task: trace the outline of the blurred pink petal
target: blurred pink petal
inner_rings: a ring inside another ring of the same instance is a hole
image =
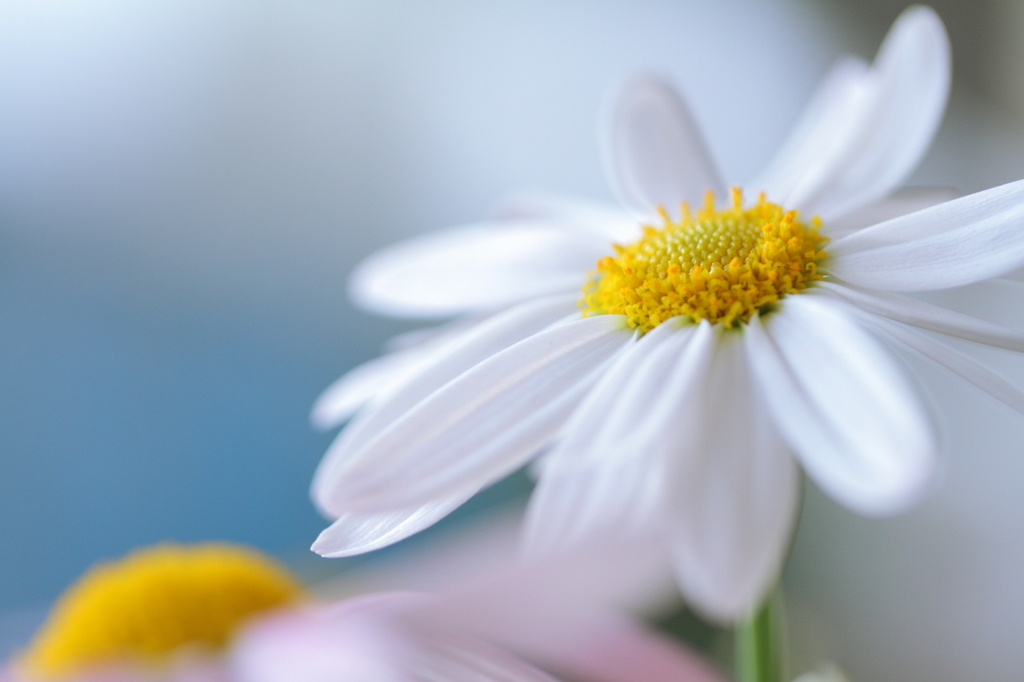
[[[525,630],[506,646],[488,637],[487,632],[464,627],[465,623],[445,618],[450,614],[445,598],[406,593],[371,595],[316,609],[291,612],[260,621],[245,633],[234,648],[231,663],[235,682],[341,682],[369,680],[400,682],[440,679],[453,681],[490,680],[497,682],[555,682],[555,678],[534,665],[532,661],[577,680],[592,682],[662,681],[721,682],[725,679],[691,651],[624,618],[592,617],[587,626],[552,637],[531,637]]]
[[[640,680],[647,682],[726,682],[726,678],[698,655],[676,642],[626,618],[607,616],[594,619],[586,629],[566,634],[557,647],[547,646],[544,651],[539,648],[530,651],[531,657],[553,670],[563,673],[573,679],[581,679],[590,682],[628,682]]]
[[[490,679],[511,682],[552,682],[552,678],[514,655],[473,636],[444,628],[422,629],[406,615],[428,606],[433,600],[420,595],[397,593],[360,598],[315,610],[294,612],[261,622],[244,635],[234,650],[233,665],[238,682],[350,682],[373,680],[388,682],[445,679],[453,682]]]

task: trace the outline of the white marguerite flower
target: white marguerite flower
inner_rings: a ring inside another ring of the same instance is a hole
[[[314,409],[314,422],[333,426],[368,401],[333,443],[315,475],[311,493],[320,510],[337,521],[319,536],[313,549],[326,556],[349,556],[391,544],[434,523],[481,489],[543,453],[527,520],[528,545],[542,551],[603,534],[650,533],[660,537],[672,560],[678,584],[688,601],[707,615],[727,622],[747,615],[777,578],[792,533],[800,492],[799,464],[824,491],[856,513],[878,515],[899,512],[917,499],[929,480],[937,449],[935,431],[893,348],[913,351],[938,363],[1022,412],[1024,393],[943,341],[947,336],[1024,352],[1024,335],[896,292],[945,289],[997,277],[1024,264],[1024,182],[1018,182],[855,229],[858,217],[905,211],[882,201],[908,176],[926,150],[942,115],[949,88],[949,49],[944,27],[931,8],[911,7],[894,24],[873,64],[842,58],[827,75],[789,140],[761,176],[746,185],[760,197],[747,203],[738,189],[724,206],[715,202],[726,190],[684,101],[666,83],[645,76],[625,85],[609,116],[608,155],[617,190],[642,221],[594,208],[555,207],[548,216],[449,229],[399,244],[369,257],[353,275],[351,295],[367,309],[400,316],[463,315],[462,319],[345,376],[327,391]]]

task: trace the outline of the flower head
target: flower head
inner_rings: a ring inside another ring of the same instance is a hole
[[[781,206],[767,202],[763,193],[755,205],[744,209],[741,190],[734,188],[732,206],[716,211],[713,192],[708,192],[706,205],[694,218],[686,201],[681,206],[682,217],[675,222],[665,209],[661,209],[664,225],[660,230],[646,225],[643,236],[628,246],[615,245],[616,255],[600,259],[590,281],[584,286],[583,315],[622,314],[630,327],[645,332],[672,318],[687,316],[693,322],[721,323],[726,327],[748,322],[754,314],[788,294],[805,290],[809,284],[823,278],[817,272],[817,263],[827,255],[819,249],[825,241],[818,232],[820,221],[802,222],[795,211],[785,211]]]
[[[918,499],[930,480],[937,448],[933,426],[895,348],[926,357],[1023,412],[1024,393],[943,341],[951,337],[1024,352],[1024,334],[896,293],[954,287],[1005,274],[1024,264],[1024,181],[862,226],[857,214],[894,212],[886,199],[922,157],[941,117],[949,88],[949,43],[934,11],[918,5],[900,15],[871,65],[845,57],[830,71],[789,140],[761,176],[747,183],[752,201],[736,190],[724,205],[725,188],[683,98],[659,78],[639,77],[624,86],[609,117],[608,156],[615,185],[634,215],[557,205],[542,215],[443,231],[372,255],[352,276],[356,302],[388,314],[471,312],[473,316],[341,379],[319,402],[315,414],[323,425],[339,421],[362,399],[372,396],[331,447],[316,473],[311,494],[321,510],[336,520],[313,545],[324,556],[347,556],[390,544],[428,526],[490,483],[542,454],[527,523],[527,544],[535,551],[555,551],[589,537],[642,534],[658,537],[672,556],[676,579],[688,601],[709,616],[726,621],[744,617],[759,602],[780,571],[798,510],[801,467],[827,494],[857,513],[876,515],[902,511]]]
[[[239,546],[214,543],[194,546],[165,544],[137,551],[118,561],[98,565],[85,574],[61,598],[17,664],[22,674],[33,680],[63,679],[89,672],[125,666],[165,667],[182,652],[205,654],[223,649],[242,625],[253,618],[294,602],[304,592],[298,582],[278,565],[255,551]]]

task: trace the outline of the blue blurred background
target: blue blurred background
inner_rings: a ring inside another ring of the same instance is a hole
[[[35,614],[90,563],[159,540],[231,539],[259,545],[317,577],[341,570],[344,563],[316,559],[307,548],[324,525],[306,497],[313,469],[331,438],[308,427],[308,410],[318,393],[345,370],[375,355],[386,338],[411,326],[358,313],[345,300],[345,275],[361,257],[396,238],[487,216],[511,191],[536,189],[610,203],[597,142],[597,117],[611,87],[636,68],[669,74],[686,92],[728,179],[744,179],[756,173],[777,147],[832,58],[848,51],[871,57],[903,3],[793,0],[488,2],[153,0],[1,0],[0,5],[0,614]],[[944,485],[922,509],[897,521],[853,519],[812,492],[790,579],[797,604],[804,593],[810,640],[866,679],[1013,679],[1024,657],[997,636],[970,639],[955,618],[941,629],[927,613],[942,614],[952,592],[959,612],[999,634],[1024,627],[1024,593],[1011,576],[1024,569],[1019,425],[972,393],[973,432],[953,432],[950,442],[966,444]],[[1024,176],[1024,51],[1016,37],[1024,30],[1024,4],[950,1],[937,5],[952,35],[957,85],[937,144],[911,182],[974,191]],[[916,568],[913,541],[935,538],[937,567]],[[885,633],[917,628],[908,645],[892,646]],[[952,526],[968,537],[967,545],[942,544]],[[971,597],[982,578],[1001,586]],[[886,596],[865,603],[856,589]],[[982,537],[985,550],[960,550]],[[1001,316],[996,293],[990,314]]]

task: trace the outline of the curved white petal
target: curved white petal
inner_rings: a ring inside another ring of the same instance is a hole
[[[575,309],[576,295],[553,297],[527,302],[487,318],[437,349],[420,371],[412,374],[374,399],[335,439],[317,468],[311,486],[311,495],[315,504],[326,516],[337,517],[350,510],[344,505],[336,502],[334,488],[341,471],[360,447],[437,389],[480,362],[553,324]]]
[[[658,514],[662,511],[664,476],[661,459],[637,456],[604,462],[589,467],[566,471],[547,471],[541,477],[531,496],[524,523],[524,546],[528,554],[538,556],[562,551],[567,547],[583,545],[609,535],[620,538],[656,533]]]
[[[535,193],[513,195],[497,212],[497,218],[503,220],[529,220],[552,221],[576,228],[592,231],[613,242],[623,242],[632,241],[640,236],[640,223],[632,214],[620,208],[601,205],[568,198]]]
[[[864,310],[914,326],[984,344],[1024,353],[1024,332],[1019,332],[967,315],[894,293],[881,291],[871,292],[830,282],[818,282],[818,287],[836,295]]]
[[[412,509],[380,513],[369,513],[349,512],[343,514],[318,536],[311,549],[319,555],[330,558],[348,557],[365,553],[394,544],[432,525],[453,511],[471,497],[478,489],[474,488],[448,498],[440,499]]]
[[[497,308],[532,297],[567,291],[577,291],[598,259],[609,252],[607,237],[595,231],[571,228],[554,222],[528,221],[496,221],[441,230],[395,244],[373,254],[359,264],[349,280],[349,296],[356,305],[377,313],[399,317],[446,317],[463,313]]]
[[[677,437],[678,414],[687,408],[687,403],[700,400],[698,384],[708,362],[714,343],[712,328],[708,323],[681,325],[679,318],[662,323],[622,353],[594,387],[566,426],[563,438],[547,456],[546,469],[554,471],[567,472],[614,460],[647,459],[664,449],[666,443]]]
[[[391,353],[401,351],[417,346],[421,346],[438,342],[453,338],[461,333],[474,327],[481,323],[489,317],[502,310],[463,315],[443,323],[415,329],[395,335],[387,339],[384,344],[384,352]]]
[[[326,430],[336,427],[346,420],[375,395],[394,387],[398,382],[420,369],[430,356],[430,348],[413,347],[405,350],[388,354],[359,365],[343,375],[329,386],[315,401],[310,417],[312,425],[317,429]]]
[[[864,228],[956,199],[961,195],[951,188],[939,187],[902,187],[887,196],[845,214],[836,220],[831,220],[823,226],[822,232],[834,241]]]
[[[885,337],[905,346],[930,359],[974,385],[1018,412],[1024,414],[1024,391],[1017,387],[989,368],[950,347],[904,325],[876,316],[870,316],[869,322],[877,327]]]
[[[687,601],[707,616],[719,621],[733,622],[751,614],[780,575],[795,520],[799,496],[798,469],[756,396],[740,332],[729,330],[719,334],[717,346],[700,396],[678,420],[686,425],[676,437],[675,452],[668,465],[671,471],[666,532],[677,579]]]
[[[478,326],[486,320],[489,314],[463,316],[443,324],[411,331],[390,338],[385,344],[386,354],[357,366],[332,383],[315,401],[310,417],[313,427],[326,431],[340,425],[374,397],[391,391],[442,357],[451,345],[457,343],[460,337],[473,334]],[[537,331],[570,310],[567,304],[564,309],[557,310],[555,317],[543,318],[541,326],[530,326],[516,341]]]
[[[696,204],[701,201],[705,191],[712,190],[722,195],[725,189],[696,122],[684,100],[670,84],[652,75],[633,76],[622,86],[611,108],[605,146],[610,175],[621,199],[644,214],[652,214],[659,205],[674,211],[683,200]]]
[[[793,200],[821,183],[832,171],[832,167],[843,154],[849,137],[855,134],[868,102],[871,77],[869,65],[860,58],[845,55],[835,62],[814,93],[796,125],[777,154],[759,176],[748,184],[756,191],[764,191],[771,200],[794,206]]]
[[[816,135],[815,143],[825,141],[816,157],[809,142],[803,158],[811,157],[802,173],[790,160],[789,177],[782,180],[766,177],[765,186],[779,185],[784,192],[774,199],[828,219],[834,218],[882,197],[901,184],[916,166],[927,149],[942,117],[949,91],[950,77],[950,53],[948,39],[941,21],[932,9],[915,5],[903,12],[894,24],[882,45],[870,71],[863,73],[851,62],[840,62],[825,84],[842,104],[820,105],[816,97],[813,107],[820,117],[819,123],[808,122],[800,127]],[[820,97],[828,96],[823,88]]]
[[[1016,268],[999,276],[1000,278],[1008,281],[1020,283],[1024,283],[1024,266],[1019,268]]]
[[[955,287],[1002,275],[1024,265],[1024,179],[974,194],[870,227],[838,240],[827,247],[829,258],[824,265],[830,273],[850,283],[868,288],[898,291],[929,290]]]
[[[806,294],[787,297],[780,311],[762,320],[755,316],[748,325],[746,337],[755,374],[764,399],[782,433],[792,447],[809,475],[833,498],[858,513],[872,515],[895,513],[912,504],[923,490],[933,470],[936,445],[931,425],[918,399],[890,353],[843,309],[843,303],[823,297]]]
[[[520,467],[561,428],[604,363],[629,340],[630,335],[623,316],[603,315],[560,325],[537,334],[481,362],[422,400],[382,429],[353,445],[358,451],[332,485],[333,498],[352,509],[373,510],[408,507],[475,486],[482,486]]]

